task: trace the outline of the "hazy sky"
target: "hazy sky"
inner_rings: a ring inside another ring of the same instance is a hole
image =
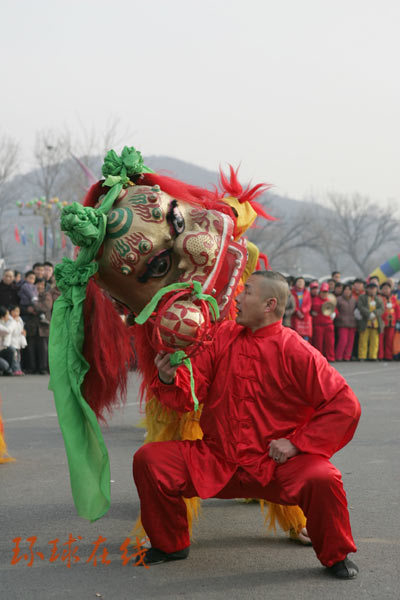
[[[359,192],[381,201],[400,197],[399,151],[400,137],[399,114],[400,2],[396,0],[141,0],[10,0],[1,0],[1,117],[0,130],[22,141],[25,165],[32,166],[32,148],[36,130],[67,127],[78,134],[81,127],[103,131],[106,122],[117,117],[129,134],[123,141],[147,154],[163,154],[183,159],[213,170],[226,163],[241,164],[242,178],[275,183],[275,190],[298,198],[331,190],[347,193]]]

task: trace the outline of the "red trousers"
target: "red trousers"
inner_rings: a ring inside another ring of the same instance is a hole
[[[328,361],[335,361],[334,338],[334,328],[333,323],[326,325],[320,325],[313,322],[313,332],[312,343],[321,353]]]
[[[379,347],[378,358],[380,359],[393,360],[393,343],[395,328],[393,327],[385,327],[383,331],[379,337]]]
[[[276,468],[274,479],[264,487],[240,467],[224,488],[213,497],[226,499],[231,498],[258,498],[285,505],[300,505],[307,518],[307,529],[317,556],[323,565],[329,566],[344,559],[348,553],[357,551],[351,532],[347,503],[340,472],[325,458],[318,455],[299,454]],[[180,441],[147,443],[134,454],[133,473],[140,499],[142,523],[153,547],[157,548],[169,553],[181,550],[190,545],[186,507],[182,497],[193,497],[198,495],[190,475],[190,465],[186,464],[180,451]]]
[[[338,327],[338,339],[336,349],[336,360],[340,361],[343,360],[347,361],[351,359],[356,329],[354,328],[342,327]]]

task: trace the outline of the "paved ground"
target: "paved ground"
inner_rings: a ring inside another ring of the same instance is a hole
[[[116,414],[104,434],[110,453],[112,476],[112,505],[108,514],[101,520],[91,524],[77,517],[71,498],[65,453],[51,396],[47,389],[48,377],[0,378],[6,436],[10,452],[17,462],[0,466],[0,600],[89,599],[99,597],[106,599],[241,599],[254,600],[263,598],[329,600],[338,598],[400,600],[400,450],[399,437],[400,417],[400,364],[351,363],[337,366],[358,394],[363,408],[363,417],[355,438],[349,446],[335,456],[334,462],[342,471],[349,502],[353,530],[359,549],[355,559],[361,570],[359,579],[349,582],[339,582],[329,578],[319,564],[311,548],[304,548],[288,541],[283,534],[266,534],[258,506],[229,501],[208,500],[203,503],[203,513],[196,530],[189,560],[144,569],[122,565],[120,547],[130,531],[139,511],[138,499],[131,477],[131,457],[143,440],[143,430],[135,427],[140,419],[137,395],[137,381],[132,380],[127,407]],[[68,567],[67,560],[50,562],[52,541],[57,538],[60,553],[70,534],[79,536],[77,554],[82,560]],[[105,538],[111,564],[86,563],[100,534]],[[30,559],[27,538],[37,536],[34,551],[43,553],[44,560],[35,554],[33,565],[27,566]],[[11,566],[15,537],[21,537],[21,561]]]

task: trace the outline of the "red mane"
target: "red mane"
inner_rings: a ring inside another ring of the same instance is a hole
[[[111,412],[114,407],[126,399],[126,395],[128,371],[134,361],[134,356],[129,329],[121,318],[110,299],[91,278],[88,284],[86,298],[84,305],[84,343],[83,354],[90,366],[83,385],[83,396],[99,419],[104,420],[104,411]]]
[[[267,214],[262,207],[255,199],[269,189],[272,185],[262,183],[252,187],[247,186],[244,190],[237,177],[238,172],[230,165],[230,177],[229,180],[220,169],[220,187],[212,191],[205,188],[194,186],[170,177],[153,173],[145,173],[140,180],[139,185],[146,185],[150,186],[159,185],[161,189],[174,198],[185,201],[191,204],[200,205],[209,210],[218,210],[228,215],[235,220],[235,216],[232,210],[223,200],[224,196],[228,195],[237,198],[240,203],[250,202],[252,206],[258,215],[270,220],[274,220],[274,218]],[[100,196],[106,193],[108,188],[102,187],[102,181],[99,181],[90,188],[84,200],[84,206],[95,206]]]

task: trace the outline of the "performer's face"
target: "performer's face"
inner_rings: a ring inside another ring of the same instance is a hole
[[[266,316],[266,310],[267,304],[270,299],[265,299],[265,291],[263,285],[262,276],[252,276],[249,277],[242,292],[237,296],[236,300],[238,313],[236,318],[236,322],[241,325],[248,327],[254,330],[264,325],[264,321]]]

